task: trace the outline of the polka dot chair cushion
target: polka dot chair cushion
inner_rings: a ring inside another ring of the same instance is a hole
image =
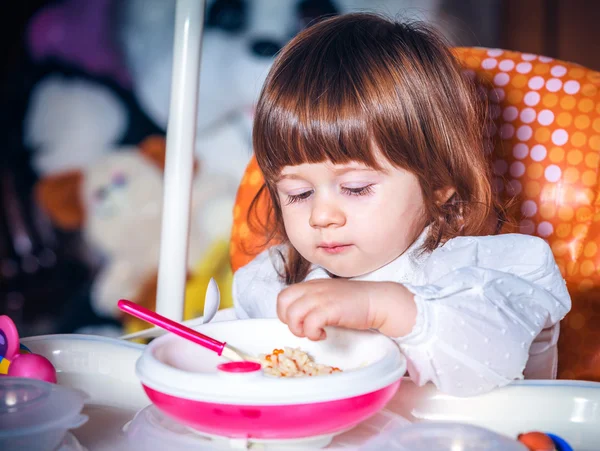
[[[563,322],[559,344],[559,378],[600,380],[600,192],[598,184],[600,157],[600,73],[575,64],[536,55],[496,49],[474,48],[455,48],[455,54],[464,66],[466,74],[477,81],[481,94],[488,97],[490,122],[486,134],[491,143],[496,189],[504,196],[517,197],[519,232],[543,237],[550,244],[573,298],[573,309]],[[256,162],[252,159],[241,182],[234,211],[234,222],[231,244],[231,262],[234,271],[247,263],[258,253],[270,244],[247,222],[249,205],[264,182]],[[257,219],[265,222],[268,202],[266,195],[260,198]]]

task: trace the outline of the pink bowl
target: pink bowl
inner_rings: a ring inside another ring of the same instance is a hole
[[[217,404],[191,400],[173,396],[156,391],[144,385],[144,389],[152,402],[161,410],[183,424],[207,434],[235,438],[276,439],[285,439],[311,437],[336,434],[349,429],[381,410],[395,394],[400,384],[400,380],[388,386],[374,392],[350,398],[333,401],[307,404],[275,405],[260,406]]]
[[[196,329],[254,356],[283,347],[299,348],[310,354],[317,362],[341,368],[342,372],[315,377],[279,378],[265,375],[259,365],[230,364],[216,353],[169,333],[149,343],[136,365],[136,373],[150,400],[165,414],[205,435],[239,439],[272,440],[318,439],[324,443],[335,435],[353,427],[382,409],[394,395],[406,370],[406,361],[395,342],[381,334],[371,331],[353,331],[345,329],[327,329],[327,339],[317,342],[293,336],[286,325],[275,319],[255,319],[204,324]]]

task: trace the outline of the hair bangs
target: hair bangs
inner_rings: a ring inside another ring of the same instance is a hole
[[[363,163],[370,167],[379,168],[373,147],[372,137],[365,125],[366,119],[362,113],[345,105],[323,105],[312,103],[307,105],[299,105],[294,110],[285,109],[279,112],[263,132],[264,146],[261,153],[269,173],[264,175],[271,180],[276,179],[283,168],[307,163],[319,163],[328,161],[334,164],[343,164],[352,161]]]
[[[348,59],[348,48],[325,44],[316,52],[309,48],[293,48],[281,55],[277,67],[266,82],[256,112],[253,134],[253,145],[257,161],[267,181],[275,181],[284,167],[329,161],[334,164],[342,164],[355,161],[377,169],[381,168],[377,156],[374,128],[374,117],[365,100],[365,93],[372,91],[372,74],[367,71],[348,67],[344,64]],[[297,54],[301,52],[301,59]]]

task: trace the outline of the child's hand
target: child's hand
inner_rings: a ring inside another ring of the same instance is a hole
[[[394,337],[405,335],[411,331],[416,317],[416,309],[413,295],[401,284],[390,282],[375,282],[353,281],[342,279],[319,279],[292,285],[281,292],[278,297],[277,310],[280,320],[287,324],[294,335],[315,340],[325,339],[325,326],[336,326],[362,330],[372,328]]]

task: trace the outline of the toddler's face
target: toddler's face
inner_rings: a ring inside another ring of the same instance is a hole
[[[412,244],[424,228],[424,203],[418,179],[411,172],[396,168],[386,161],[380,161],[383,170],[377,171],[358,162],[335,166],[329,162],[284,167],[277,185],[277,189],[282,209],[285,230],[291,243],[305,259],[340,277],[354,277],[374,271],[396,259]]]

